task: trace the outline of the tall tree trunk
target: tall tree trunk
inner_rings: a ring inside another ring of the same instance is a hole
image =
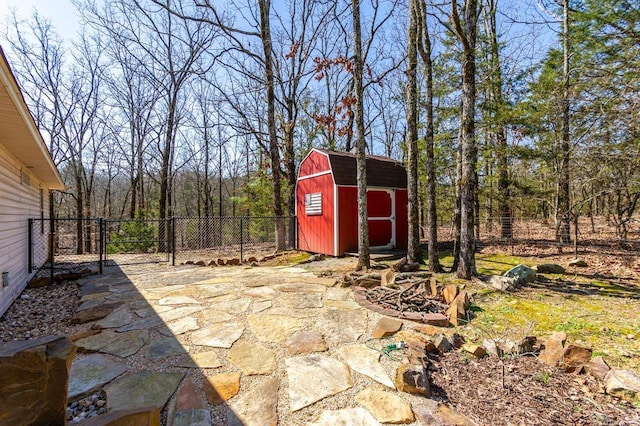
[[[469,279],[476,274],[475,259],[474,215],[476,183],[477,177],[475,169],[477,160],[477,149],[475,135],[475,105],[476,95],[475,76],[476,70],[475,55],[477,28],[477,15],[478,5],[476,0],[466,0],[463,7],[464,11],[464,18],[462,23],[458,15],[457,0],[452,0],[452,16],[457,35],[463,47],[462,70],[461,150],[461,181],[460,204],[461,216],[460,249],[460,261],[457,271],[457,278]]]
[[[417,28],[417,0],[410,0],[409,12],[408,45],[407,59],[408,58],[406,91],[407,101],[407,125],[406,140],[408,157],[407,161],[408,195],[408,233],[407,260],[412,263],[421,261],[420,248],[418,210],[418,175],[417,118]]]
[[[285,166],[287,178],[288,193],[287,206],[287,215],[291,218],[295,217],[296,199],[295,201],[296,191],[296,182],[297,178],[296,173],[294,135],[294,128],[296,119],[294,100],[290,98],[287,101],[287,122],[284,127],[285,147]],[[290,219],[289,222],[287,243],[289,247],[293,247],[296,236],[296,230],[294,225],[293,227]]]
[[[265,76],[266,84],[267,106],[267,123],[269,138],[269,150],[272,173],[273,185],[273,202],[274,214],[276,217],[276,251],[280,251],[286,248],[285,240],[286,236],[286,229],[283,217],[283,208],[281,184],[281,180],[280,157],[277,137],[275,113],[275,85],[274,80],[272,42],[270,28],[270,0],[259,0],[260,14],[261,39],[264,55]]]
[[[162,224],[164,220],[169,218],[170,202],[170,177],[171,173],[170,168],[170,157],[172,153],[173,138],[175,111],[175,106],[173,102],[169,102],[169,107],[167,124],[164,147],[162,153],[160,184],[159,207],[159,218]],[[159,228],[159,244],[158,251],[165,252],[168,248],[165,243],[167,235],[165,227],[161,225]]]
[[[75,160],[76,164],[74,168],[75,172],[75,182],[77,187],[76,200],[76,219],[77,217],[76,229],[77,239],[76,254],[83,254],[84,250],[84,228],[83,230],[84,222],[84,198],[83,185],[79,170],[81,167],[79,159]]]
[[[508,166],[508,150],[504,109],[505,105],[503,91],[503,82],[496,16],[498,5],[498,0],[487,0],[484,17],[485,29],[489,40],[490,58],[490,95],[493,120],[491,134],[495,146],[497,163],[498,183],[498,198],[501,227],[501,240],[512,240],[512,224],[511,197]]]
[[[434,125],[433,102],[433,66],[431,56],[432,47],[427,22],[427,9],[425,0],[421,0],[417,3],[420,7],[419,14],[419,39],[418,47],[423,63],[426,82],[425,93],[425,102],[424,106],[426,117],[426,132],[425,136],[426,164],[427,217],[428,241],[428,257],[429,269],[433,272],[441,272],[442,268],[440,264],[438,255],[437,220],[436,189],[435,181],[436,177],[434,150]]]
[[[560,165],[558,189],[558,206],[557,213],[560,217],[559,224],[559,241],[562,245],[571,243],[570,229],[571,215],[570,192],[570,174],[569,170],[570,154],[570,107],[569,92],[570,88],[569,75],[569,0],[563,0],[563,88],[562,111],[562,139],[560,153]]]
[[[356,100],[355,107],[355,138],[357,173],[358,199],[358,259],[357,270],[370,268],[370,255],[368,221],[366,166],[364,112],[363,97],[364,92],[363,83],[363,67],[362,44],[360,16],[360,0],[352,0],[353,36],[354,45],[353,66],[354,92]]]

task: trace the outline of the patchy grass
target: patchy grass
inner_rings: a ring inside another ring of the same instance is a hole
[[[472,297],[471,316],[469,323],[460,327],[460,331],[470,340],[482,343],[483,338],[494,338],[502,336],[516,340],[527,335],[542,337],[555,331],[567,332],[569,342],[592,348],[594,356],[603,355],[611,366],[640,370],[640,281],[628,277],[621,278],[581,268],[564,274],[550,274],[540,275],[538,280],[513,293],[496,292],[480,280],[467,281],[458,279],[451,273],[434,274],[438,281],[447,284],[464,284]],[[520,257],[493,252],[476,254],[476,265],[481,276],[500,274],[519,264],[531,266],[544,263],[564,263],[549,258],[532,256]],[[321,273],[324,269],[341,270],[340,265],[353,268],[356,262],[348,263],[346,259],[329,258],[321,262],[313,262],[305,267]],[[440,252],[440,262],[446,269],[450,268],[454,260],[450,253]],[[383,262],[390,266],[395,261]],[[422,264],[423,271],[428,269]]]
[[[504,293],[493,291],[482,285],[466,283],[468,290],[474,294],[473,319],[463,327],[463,332],[473,339],[480,341],[484,338],[495,338],[499,336],[515,339],[531,334],[541,337],[555,331],[567,332],[569,342],[593,348],[594,356],[603,355],[610,365],[640,371],[640,302],[637,298],[640,284],[627,282],[623,285],[612,280],[592,279],[578,274],[548,274],[541,280],[514,293]],[[529,258],[525,259],[503,254],[478,254],[475,261],[480,275],[494,275],[501,274],[517,264],[533,265],[546,262]],[[440,274],[438,278],[443,282],[452,283],[460,282],[451,274]],[[443,265],[450,266],[453,260],[446,252],[441,258]]]

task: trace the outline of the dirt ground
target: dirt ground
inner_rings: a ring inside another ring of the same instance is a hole
[[[579,247],[578,257],[586,261],[586,267],[569,267],[568,263],[577,256],[566,249],[560,254],[556,246],[543,242],[529,241],[525,243],[511,245],[489,244],[483,246],[476,257],[479,278],[467,282],[456,279],[453,273],[436,274],[438,282],[464,284],[471,295],[473,313],[457,331],[469,341],[481,344],[484,339],[504,339],[517,340],[528,335],[542,337],[554,331],[567,332],[568,342],[592,348],[594,356],[603,356],[610,366],[640,371],[640,258],[636,252],[606,244]],[[602,383],[589,376],[568,374],[544,365],[534,357],[517,356],[504,358],[488,357],[480,360],[457,353],[451,353],[431,360],[430,375],[435,397],[450,403],[454,409],[478,424],[487,425],[510,424],[535,425],[640,425],[640,407],[605,394]],[[536,281],[513,293],[493,291],[487,283],[491,275],[500,274],[520,263],[531,266],[554,262],[567,268],[565,274],[539,275]],[[356,267],[354,258],[330,259],[310,263],[307,267],[319,273],[338,276]],[[449,267],[453,259],[444,249],[440,256],[442,265]]]

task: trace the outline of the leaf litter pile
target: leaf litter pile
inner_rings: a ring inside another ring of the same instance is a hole
[[[479,425],[640,425],[640,408],[635,408],[629,403],[604,394],[603,384],[591,376],[566,373],[542,364],[536,357],[522,356],[500,358],[491,356],[480,359],[470,358],[450,351],[431,361],[429,368],[432,394],[434,398],[448,402],[456,411]]]

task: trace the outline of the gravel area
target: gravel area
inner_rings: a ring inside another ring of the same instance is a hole
[[[16,340],[24,340],[47,335],[72,335],[83,328],[69,323],[79,298],[79,289],[76,283],[67,281],[40,288],[26,288],[0,319],[0,341],[5,342]]]

